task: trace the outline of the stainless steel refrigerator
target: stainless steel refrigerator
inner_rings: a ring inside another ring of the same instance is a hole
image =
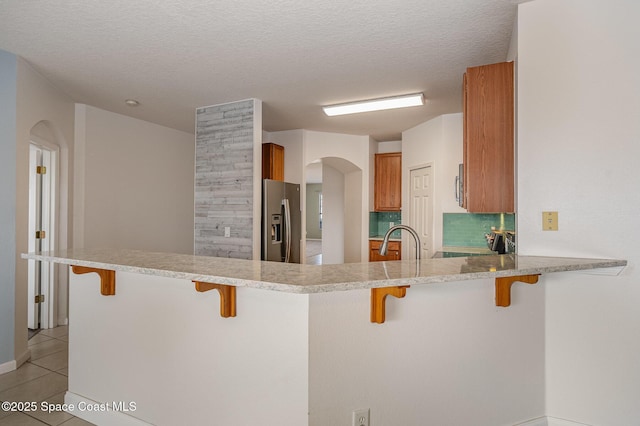
[[[295,263],[300,263],[301,218],[300,195],[300,185],[286,182],[264,179],[262,189],[262,241],[261,260]]]

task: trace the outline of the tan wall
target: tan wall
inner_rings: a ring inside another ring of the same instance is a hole
[[[32,129],[46,127],[53,140],[48,141],[59,146],[61,154],[61,166],[65,167],[66,172],[62,172],[60,177],[61,185],[60,200],[69,206],[72,201],[72,195],[68,190],[68,180],[73,172],[70,160],[73,154],[74,135],[73,131],[74,117],[74,105],[71,99],[59,91],[38,73],[23,59],[19,58],[17,80],[17,110],[16,125],[17,129],[16,180],[16,258],[15,328],[15,348],[16,360],[20,363],[27,352],[27,261],[19,259],[19,254],[27,252],[28,244],[29,146]],[[63,245],[70,240],[69,218],[61,218],[58,242]],[[60,303],[66,311],[66,288],[60,292]]]
[[[76,110],[76,140],[78,149],[76,183],[77,198],[75,208],[75,245],[79,247],[111,247],[183,253],[193,253],[193,219],[194,135],[85,105],[77,105]]]

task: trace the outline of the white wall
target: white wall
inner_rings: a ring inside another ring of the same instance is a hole
[[[404,299],[387,298],[385,324],[369,323],[369,291],[363,290],[311,295],[309,321],[310,345],[309,426],[351,426],[351,411],[370,407],[371,425],[453,425],[510,426],[544,416],[544,290],[540,287],[517,284],[513,285],[513,305],[507,309],[494,306],[494,284],[491,279],[410,287]]]
[[[368,169],[369,155],[369,136],[361,136],[305,130],[305,159],[307,164],[311,163],[312,161],[326,157],[337,157],[342,158],[352,163],[362,170]]]
[[[345,177],[343,173],[335,168],[327,164],[323,164],[322,170],[323,182],[323,228],[322,251],[323,255],[322,260],[322,264],[340,264],[345,262],[345,241],[346,237],[345,228]]]
[[[344,174],[344,219],[345,234],[344,245],[344,263],[357,263],[368,260],[368,250],[363,250],[363,243],[368,235],[368,215],[358,215],[367,204],[365,195],[366,178],[361,170],[357,170]],[[366,229],[366,233],[362,232]]]
[[[384,153],[401,152],[402,150],[402,141],[387,141],[383,142],[378,142],[377,145],[377,153]]]
[[[368,196],[369,194],[368,211],[372,213],[375,209],[375,154],[379,152],[379,143],[374,139],[370,137],[369,140],[369,170],[368,181],[369,189]],[[368,261],[368,258],[365,260]],[[368,233],[364,235],[368,235]]]
[[[305,184],[304,179],[304,144],[303,140],[304,134],[304,130],[294,130],[266,133],[263,134],[263,143],[272,142],[285,147],[284,181],[299,184]]]
[[[462,113],[443,115],[435,118],[403,132],[402,151],[402,180],[403,184],[402,205],[408,207],[410,190],[409,174],[411,169],[432,163],[433,187],[433,248],[434,252],[442,248],[443,212],[467,212],[456,203],[454,192],[454,184],[463,155]],[[403,223],[409,223],[409,209],[404,208],[402,216]],[[410,240],[403,241],[403,256],[405,256]]]
[[[542,278],[546,291],[546,347],[547,413],[551,416],[597,426],[620,425],[637,425],[640,418],[640,360],[640,308],[638,222],[640,218],[640,192],[635,187],[640,178],[638,163],[640,156],[640,86],[637,79],[640,74],[640,28],[637,24],[640,2],[621,0],[539,0],[519,5],[518,64],[518,219],[519,253],[628,259],[629,265],[619,277],[578,274],[550,274]],[[541,211],[559,211],[559,232],[545,232],[541,230]]]
[[[77,170],[76,178],[75,247],[113,247],[184,253],[193,253],[194,165],[194,135],[85,105],[76,105],[76,141],[77,149],[76,164],[83,164]]]

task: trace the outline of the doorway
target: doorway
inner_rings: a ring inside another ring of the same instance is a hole
[[[322,264],[322,232],[323,210],[323,204],[322,183],[306,183],[306,263],[318,265]]]
[[[362,170],[348,160],[337,157],[323,157],[308,164],[305,170],[307,189],[309,184],[320,184],[321,192],[315,193],[306,193],[307,207],[314,197],[319,203],[317,214],[311,217],[308,210],[306,216],[307,220],[305,229],[307,240],[307,263],[312,263],[313,248],[321,249],[321,254],[313,264],[337,264],[357,262],[362,262],[363,250],[362,237],[363,215],[362,211],[363,201],[363,181]],[[309,237],[310,225],[311,221],[315,222],[322,227],[320,239],[315,241]]]
[[[306,203],[305,207],[306,215],[306,233],[305,264],[319,265],[322,264],[322,232],[323,210],[322,179],[322,164],[320,160],[306,166]]]
[[[422,259],[430,258],[433,255],[432,250],[433,208],[432,167],[431,164],[410,169],[410,204],[409,221],[410,225],[418,233],[421,242],[420,253]],[[408,244],[409,259],[415,259],[415,245]]]
[[[36,141],[31,141],[29,148],[29,196],[28,247],[29,252],[54,250],[56,235],[56,183],[58,154],[57,150]],[[28,260],[28,306],[27,310],[28,318],[27,324],[30,336],[39,330],[55,326],[53,319],[54,311],[53,304],[56,276],[54,263]]]

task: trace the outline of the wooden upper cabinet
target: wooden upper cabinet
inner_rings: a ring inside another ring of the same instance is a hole
[[[514,72],[513,61],[468,68],[463,80],[463,104],[464,124],[463,133],[464,193],[463,206],[471,213],[514,212],[514,187],[515,183],[514,168]]]
[[[266,143],[262,145],[262,178],[275,180],[284,181],[284,147],[273,143]]]
[[[400,152],[395,153],[375,154],[375,173],[374,196],[374,207],[376,211],[401,211],[401,173],[402,175],[401,160],[402,156]]]

